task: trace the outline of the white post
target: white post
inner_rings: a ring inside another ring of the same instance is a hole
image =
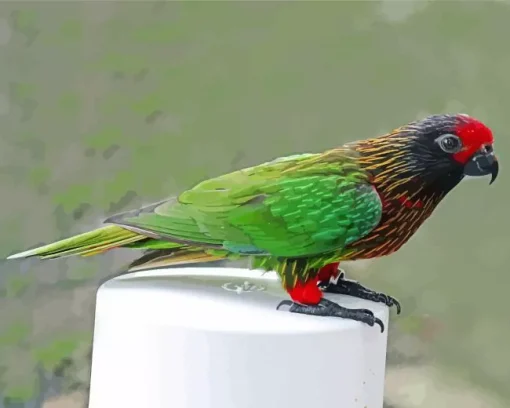
[[[288,298],[274,274],[233,268],[179,268],[121,275],[103,284],[97,294],[89,408],[313,408],[330,407],[353,408],[382,408],[388,324],[388,310],[386,306],[345,296],[327,294],[330,299],[350,308],[370,308],[383,322],[387,330],[382,334],[378,325],[372,327],[346,319],[308,316],[275,309],[279,302]]]

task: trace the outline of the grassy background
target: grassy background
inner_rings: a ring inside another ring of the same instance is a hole
[[[403,300],[404,315],[393,321],[390,364],[403,364],[415,356],[510,402],[510,353],[507,346],[510,330],[506,300],[510,283],[508,241],[508,182],[505,175],[505,158],[510,151],[508,119],[510,56],[508,49],[510,6],[505,2],[380,1],[376,2],[4,2],[0,3],[0,200],[0,256],[96,227],[110,214],[168,197],[205,178],[286,154],[322,150],[348,141],[372,136],[433,112],[465,112],[479,117],[493,128],[502,169],[498,182],[489,188],[485,180],[461,184],[406,246],[390,258],[354,265],[348,270],[368,284],[387,291]],[[44,388],[41,381],[56,372],[63,380],[53,392],[87,388],[94,293],[98,283],[136,255],[125,250],[90,259],[74,259],[51,262],[0,261],[0,391],[10,399],[31,400]]]

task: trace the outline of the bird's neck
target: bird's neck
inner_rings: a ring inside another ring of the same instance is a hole
[[[369,176],[370,181],[378,193],[382,203],[382,215],[378,226],[366,236],[350,244],[345,250],[345,259],[353,260],[358,259],[366,259],[383,256],[393,253],[406,243],[409,239],[431,215],[441,201],[462,179],[462,172],[457,170],[440,174],[435,174],[422,166],[418,160],[414,160],[404,144],[395,146],[395,142],[389,145],[377,140],[372,143],[354,147],[358,164]]]
[[[370,174],[372,184],[384,200],[390,203],[398,203],[415,208],[429,203],[433,206],[437,205],[463,178],[462,169],[456,169],[439,174],[428,171],[418,160],[414,159],[409,146],[409,138],[399,138],[394,136],[386,138],[382,137],[358,142],[352,146],[358,155],[358,162],[361,168]]]

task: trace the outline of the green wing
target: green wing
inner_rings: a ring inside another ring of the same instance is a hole
[[[368,181],[368,176],[358,168],[355,160],[348,153],[332,152],[321,154],[308,154],[283,158],[205,181],[182,193],[179,197],[138,210],[117,215],[105,221],[123,226],[156,238],[198,246],[222,249],[239,254],[269,255],[288,258],[312,256],[337,250],[369,233],[379,222],[382,211],[380,198]]]

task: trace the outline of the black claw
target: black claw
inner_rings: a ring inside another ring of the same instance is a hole
[[[378,324],[380,326],[381,332],[382,333],[384,332],[385,328],[383,323],[380,319],[376,318],[374,318],[374,324]]]
[[[327,299],[323,299],[316,305],[305,305],[296,303],[289,300],[282,300],[277,307],[278,311],[282,305],[290,306],[289,312],[296,313],[318,316],[331,317],[338,317],[358,321],[373,326],[377,323],[381,329],[381,334],[385,330],[383,322],[374,316],[373,312],[367,309],[351,309],[345,308]]]
[[[383,293],[378,293],[363,286],[359,283],[355,281],[345,280],[341,274],[341,279],[339,278],[336,283],[320,283],[319,287],[325,292],[347,295],[384,304],[389,307],[396,306],[397,315],[401,313],[401,306],[398,300],[390,296]]]
[[[293,302],[289,300],[285,300],[281,301],[278,305],[276,309],[279,310],[281,306],[292,306],[293,304]]]

